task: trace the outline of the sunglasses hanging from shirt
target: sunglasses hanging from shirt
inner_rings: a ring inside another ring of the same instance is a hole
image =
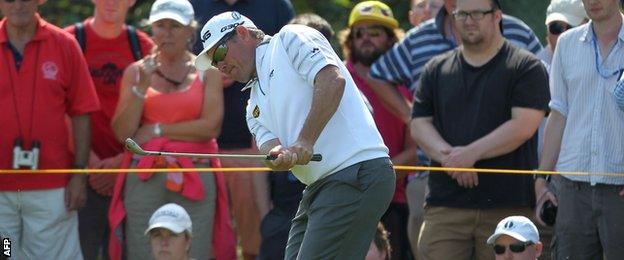
[[[553,22],[548,25],[548,30],[550,34],[555,35],[559,35],[568,30],[572,28],[573,27],[569,25],[561,22]]]

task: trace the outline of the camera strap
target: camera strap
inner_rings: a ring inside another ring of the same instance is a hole
[[[28,137],[32,140],[32,133],[34,122],[34,107],[36,95],[35,88],[37,81],[39,72],[37,68],[38,67],[40,50],[40,42],[36,42],[37,46],[36,54],[35,63],[33,67],[34,69],[35,77],[32,81],[31,89],[32,93],[31,102],[30,119],[30,127],[28,131]],[[10,84],[12,93],[12,98],[15,114],[20,135],[23,141],[25,137],[25,130],[26,129],[22,128],[21,121],[17,99],[16,90],[16,83],[12,73],[9,73]],[[10,69],[10,64],[9,59],[4,59],[6,64],[7,68]],[[19,74],[20,68],[15,67],[17,74]],[[13,47],[9,46],[11,48]]]

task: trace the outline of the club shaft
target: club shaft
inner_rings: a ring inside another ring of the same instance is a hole
[[[146,155],[159,156],[177,156],[181,157],[204,158],[228,158],[251,159],[259,159],[266,160],[268,156],[264,155],[259,155],[227,154],[217,154],[195,153],[189,153],[167,152],[145,151]]]
[[[276,156],[259,155],[249,154],[216,154],[194,153],[189,153],[167,152],[144,151],[145,155],[158,156],[178,156],[182,157],[203,158],[227,158],[250,159],[274,160],[278,157]],[[321,161],[323,157],[319,154],[314,154],[310,160],[311,161]]]

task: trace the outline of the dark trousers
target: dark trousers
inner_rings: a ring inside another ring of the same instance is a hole
[[[556,259],[622,259],[624,255],[624,211],[624,198],[618,194],[624,187],[624,185],[610,185],[598,184],[593,186],[585,182],[576,182],[563,177],[557,179],[557,192],[558,208],[555,226],[556,240],[553,253]]]
[[[291,227],[285,253],[285,259],[291,260],[300,259],[364,259],[372,240],[379,220],[388,207],[395,189],[395,173],[389,158],[379,158],[358,163],[343,169],[313,183],[305,188],[301,202]]]
[[[87,186],[87,201],[84,207],[78,210],[79,232],[80,244],[84,259],[98,259],[101,249],[102,259],[109,259],[108,252],[109,225],[108,220],[108,212],[111,200],[111,196],[103,196],[99,194],[88,185]]]

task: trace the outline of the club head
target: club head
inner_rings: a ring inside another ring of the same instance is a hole
[[[148,153],[141,148],[137,143],[130,138],[127,138],[125,141],[125,145],[128,150],[133,153],[139,155],[147,155]]]

